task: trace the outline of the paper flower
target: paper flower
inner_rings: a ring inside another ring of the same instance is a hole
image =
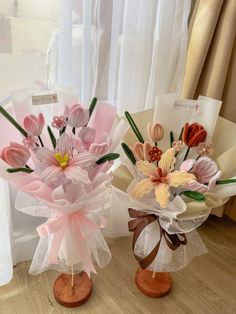
[[[51,123],[52,127],[53,127],[59,130],[60,132],[65,126],[66,128],[67,123],[66,118],[63,116],[54,116],[53,118],[52,125]]]
[[[197,150],[198,154],[202,156],[210,156],[214,153],[214,149],[213,144],[210,143],[206,144],[202,142],[198,145]]]
[[[148,123],[147,128],[147,132],[151,140],[155,143],[156,143],[162,139],[164,135],[164,131],[162,126],[160,124],[156,123]]]
[[[87,164],[91,164],[91,161],[95,158],[87,153],[83,153],[72,156],[72,150],[69,137],[65,132],[60,138],[57,143],[56,152],[51,151],[47,148],[43,148],[39,147],[34,151],[36,159],[40,162],[41,166],[43,169],[40,175],[44,181],[49,183],[53,180],[57,178],[62,175],[66,178],[74,183],[79,181],[89,185],[90,181],[86,170],[81,169]]]
[[[189,159],[185,161],[181,164],[180,170],[190,172],[195,175],[196,179],[196,180],[187,183],[186,187],[190,190],[193,191],[197,191],[203,193],[209,191],[210,191],[215,187],[217,179],[218,180],[219,179],[221,175],[221,171],[218,169],[217,165],[213,160],[208,157],[200,157],[197,161],[193,159]]]
[[[190,124],[186,123],[183,130],[182,139],[185,144],[189,147],[194,147],[199,145],[200,143],[205,141],[207,136],[207,133],[203,126],[197,123]]]
[[[68,125],[76,128],[86,126],[89,120],[89,110],[87,109],[85,109],[78,104],[74,104],[71,108],[67,107],[67,108],[65,111],[65,115],[68,116]]]
[[[149,152],[152,150],[152,146],[147,142],[143,143],[137,142],[132,148],[131,146],[132,153],[133,151],[134,156],[137,161],[140,160],[147,160],[147,162],[150,158]]]
[[[159,161],[161,158],[161,154],[162,156],[163,151],[156,146],[154,146],[151,151],[149,151],[150,161],[152,162]]]
[[[23,140],[22,143],[23,141],[24,146],[28,148],[32,148],[35,147],[37,142],[38,142],[38,138],[35,136],[31,135],[27,135]]]
[[[30,115],[25,117],[23,123],[25,129],[30,135],[39,136],[40,136],[43,130],[45,124],[45,120],[43,114],[41,113],[39,113],[37,118],[35,115]]]
[[[5,147],[1,152],[1,158],[8,164],[12,167],[16,168],[25,166],[30,157],[30,153],[29,149],[20,144],[13,142],[11,142],[9,146]]]
[[[133,190],[133,195],[140,198],[145,194],[150,192],[151,190],[155,189],[156,200],[162,208],[166,208],[168,204],[169,198],[169,188],[171,187],[186,186],[187,183],[195,179],[195,177],[193,174],[182,171],[172,171],[174,167],[175,160],[175,151],[173,148],[169,148],[161,157],[158,167],[148,162],[140,161],[137,162],[136,165],[139,171],[143,173],[143,175],[149,177],[144,179],[137,183]]]
[[[183,142],[180,140],[176,141],[175,140],[172,144],[172,148],[174,148],[176,152],[179,152],[183,146]]]

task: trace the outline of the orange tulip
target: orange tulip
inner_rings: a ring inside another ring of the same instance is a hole
[[[186,123],[183,130],[182,139],[187,146],[190,147],[194,147],[199,145],[200,143],[205,141],[207,136],[207,132],[202,125],[201,125],[197,123],[190,124]]]
[[[162,139],[164,135],[164,131],[162,126],[160,124],[156,123],[148,123],[147,128],[147,132],[151,140],[155,143],[156,143]]]

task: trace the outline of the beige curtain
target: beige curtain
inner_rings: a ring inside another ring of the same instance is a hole
[[[197,98],[199,94],[218,99],[223,99],[222,109],[220,114],[224,117],[236,123],[236,88],[235,84],[236,80],[236,43],[235,39],[236,29],[236,0],[196,0],[189,27],[189,42],[187,60],[182,93],[183,98]],[[225,212],[232,218],[236,220],[236,198],[233,198],[225,208]],[[217,210],[218,216],[224,212],[221,208]]]

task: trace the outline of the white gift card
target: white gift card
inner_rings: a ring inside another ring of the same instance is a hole
[[[187,123],[192,123],[196,122],[202,125],[206,129],[207,133],[207,142],[211,141],[222,102],[218,100],[209,98],[203,96],[199,96],[198,100],[178,99],[178,94],[169,94],[165,95],[161,95],[157,97],[156,105],[154,111],[154,121],[160,123],[163,127],[165,131],[164,137],[161,142],[161,146],[164,150],[169,148],[170,138],[170,132],[173,131],[174,133],[174,138],[178,139],[180,133],[183,126]]]

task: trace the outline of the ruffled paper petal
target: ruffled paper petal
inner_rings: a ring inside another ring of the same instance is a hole
[[[169,186],[167,184],[163,183],[160,183],[156,185],[155,188],[156,201],[159,203],[162,208],[166,208],[168,204],[169,200]]]
[[[139,160],[141,161],[136,162],[136,165],[137,169],[141,172],[146,176],[157,176],[157,170],[156,166],[151,163],[148,163],[150,162]]]
[[[182,171],[175,171],[173,172],[168,174],[166,178],[169,185],[174,187],[183,186],[184,186],[189,182],[195,179],[195,176],[193,174]]]
[[[71,183],[81,182],[85,184],[90,184],[90,179],[89,179],[87,171],[84,170],[77,166],[72,166],[65,168],[64,171],[65,176],[73,182]]]
[[[150,192],[154,187],[155,183],[154,183],[148,178],[149,179],[144,179],[137,183],[132,192],[133,195],[137,197],[141,197],[145,194]]]
[[[180,170],[183,171],[187,172],[191,170],[193,166],[196,161],[195,159],[188,159],[184,161],[183,162],[180,167]]]
[[[174,169],[174,165],[176,160],[175,155],[175,149],[173,148],[169,148],[163,155],[162,153],[161,160],[160,160],[158,165],[162,170],[163,176],[165,176]]]

